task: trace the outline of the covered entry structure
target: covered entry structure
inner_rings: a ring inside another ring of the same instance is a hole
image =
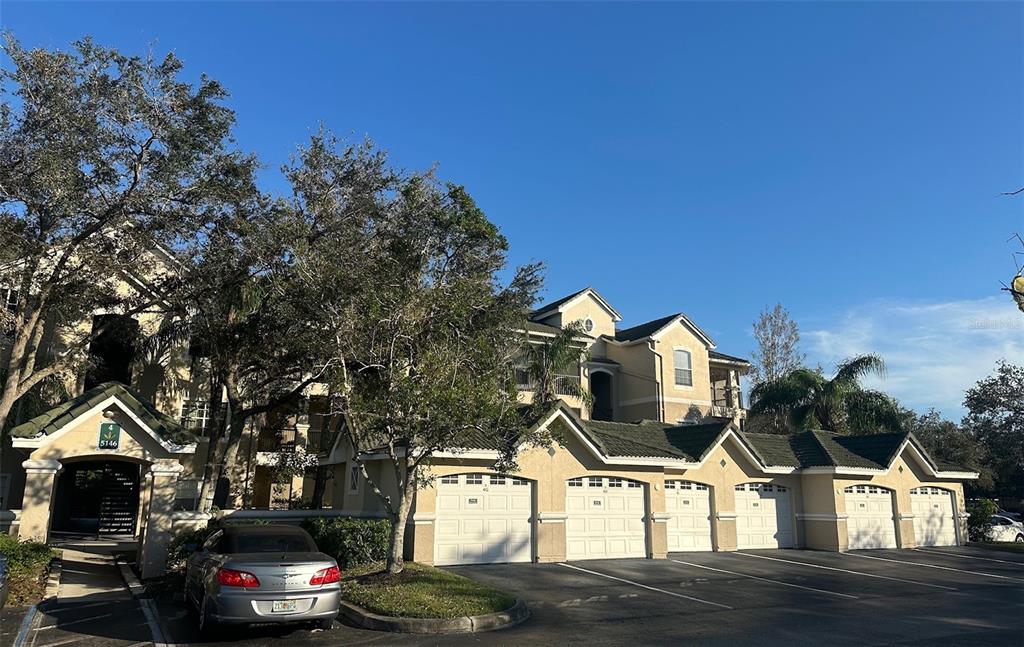
[[[13,448],[23,454],[24,484],[18,537],[46,542],[53,533],[124,535],[139,538],[140,562],[144,577],[163,572],[178,475],[193,470],[197,438],[119,382],[100,385],[11,430]]]

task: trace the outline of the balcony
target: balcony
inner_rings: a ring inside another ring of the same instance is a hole
[[[579,375],[567,375],[555,375],[555,394],[573,397],[580,393],[581,385],[581,380]],[[518,390],[523,391],[535,391],[537,386],[536,381],[532,379],[526,370],[518,367],[515,369],[516,385]]]
[[[715,383],[711,385],[712,405],[711,415],[718,417],[732,417],[737,414],[742,417],[746,414],[743,403],[742,392],[738,387],[728,386],[722,383]]]

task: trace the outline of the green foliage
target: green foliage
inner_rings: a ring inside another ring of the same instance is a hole
[[[1,534],[0,539],[0,554],[6,558],[8,571],[9,594],[8,603],[12,605],[20,605],[33,602],[40,597],[44,588],[44,577],[48,571],[48,565],[55,555],[54,551],[45,544],[32,541],[19,541],[11,535]]]
[[[359,572],[349,574],[342,582],[342,595],[347,601],[375,613],[395,617],[424,618],[451,618],[480,615],[509,609],[515,602],[515,597],[506,592],[450,572],[419,564],[408,564],[405,570],[397,575],[369,572],[365,575]]]
[[[986,446],[977,439],[970,428],[943,419],[938,411],[931,409],[926,413],[919,415],[909,410],[904,411],[903,429],[912,433],[925,447],[931,457],[939,461],[978,472],[979,479],[965,482],[965,493],[970,496],[992,493],[994,484],[991,457]]]
[[[980,542],[988,541],[988,533],[991,527],[991,516],[997,512],[998,506],[993,500],[985,498],[979,498],[969,502],[967,506],[967,511],[970,515],[968,518],[968,533],[971,541]]]
[[[312,537],[321,551],[335,558],[339,566],[346,567],[382,562],[387,556],[391,525],[387,519],[350,518],[344,517],[337,518],[311,517],[303,521],[302,526]]]
[[[1024,499],[1024,366],[1001,361],[997,364],[995,374],[978,381],[965,395],[964,405],[969,411],[963,422],[964,427],[985,447],[989,458],[989,465],[995,481],[993,494]]]
[[[901,419],[898,406],[892,398],[880,392],[862,388],[860,379],[872,374],[884,375],[885,367],[883,360],[875,355],[861,355],[847,360],[839,365],[832,378],[828,378],[819,371],[802,368],[791,371],[776,380],[759,383],[751,392],[752,405],[750,410],[751,416],[767,416],[784,415],[793,429],[799,431],[816,428],[843,433],[866,434],[900,430]]]
[[[206,527],[190,530],[176,536],[170,541],[168,549],[168,570],[175,571],[183,569],[190,555],[194,552],[220,527],[212,524]]]
[[[582,399],[588,410],[592,405],[592,395],[576,380],[563,380],[559,389],[559,378],[563,376],[580,376],[579,363],[587,357],[585,345],[577,340],[586,334],[580,322],[572,322],[561,329],[555,336],[536,343],[529,342],[525,344],[521,361],[530,380],[534,386],[533,406],[540,412],[546,412],[558,402],[560,393]]]

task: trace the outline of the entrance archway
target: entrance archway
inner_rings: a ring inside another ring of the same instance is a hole
[[[140,464],[116,460],[87,460],[66,463],[57,480],[51,529],[55,532],[102,535],[135,535],[139,504]]]

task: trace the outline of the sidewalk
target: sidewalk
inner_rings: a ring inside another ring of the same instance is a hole
[[[57,599],[41,604],[22,647],[56,647],[61,645],[91,647],[141,647],[152,644],[151,634],[139,602],[131,597],[124,584],[109,545],[84,543],[65,546],[60,589]]]

